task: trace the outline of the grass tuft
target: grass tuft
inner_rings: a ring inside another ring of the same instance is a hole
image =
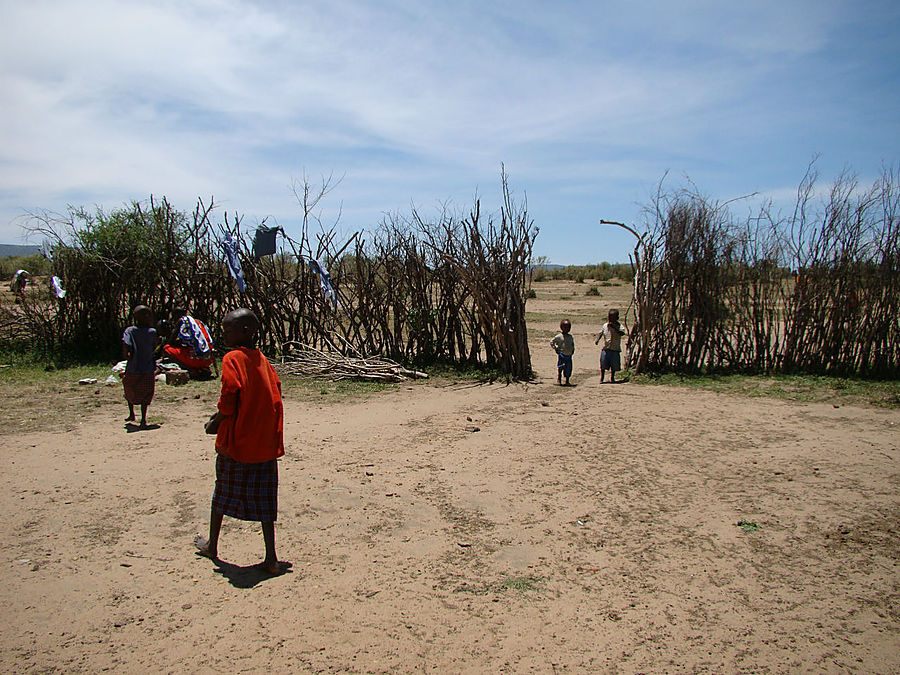
[[[522,577],[518,576],[507,576],[492,586],[494,591],[513,590],[520,592],[528,592],[536,590],[537,585],[541,579],[536,577],[526,576]]]
[[[824,402],[836,405],[856,405],[895,409],[900,407],[900,380],[870,380],[809,375],[777,375],[773,376],[732,374],[728,375],[687,375],[671,374],[644,374],[632,377],[632,382],[654,385],[667,385],[688,387],[750,397],[772,398],[803,402]]]

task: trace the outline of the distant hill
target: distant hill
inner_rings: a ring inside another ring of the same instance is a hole
[[[39,246],[25,245],[0,244],[0,258],[37,254],[41,251]]]

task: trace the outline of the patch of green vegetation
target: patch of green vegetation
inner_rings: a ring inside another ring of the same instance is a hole
[[[118,383],[114,386],[105,385],[104,381],[111,374],[110,365],[86,365],[68,369],[46,369],[43,364],[2,361],[0,371],[0,433],[73,428],[83,420],[86,412],[94,413],[103,406],[115,403],[124,405],[122,398],[122,386]],[[77,384],[81,379],[95,379],[96,383],[85,385]]]
[[[542,322],[547,321],[558,324],[561,319],[567,317],[574,321],[575,318],[581,318],[589,320],[598,320],[600,316],[600,312],[596,311],[575,312],[570,310],[563,313],[525,312],[526,323]]]
[[[598,296],[600,295],[598,287],[594,285],[591,285],[587,290],[585,293],[585,296]]]
[[[79,380],[87,378],[96,378],[100,383],[111,374],[111,365],[101,364],[90,364],[58,369],[50,362],[45,362],[29,357],[20,357],[14,360],[7,358],[9,354],[4,354],[0,359],[0,385],[22,386],[49,385],[55,385],[65,383],[75,383]]]
[[[536,590],[537,586],[541,579],[537,577],[527,576],[507,576],[492,586],[492,591],[514,590],[520,592],[528,592]]]
[[[739,527],[746,533],[750,533],[758,531],[762,528],[755,522],[750,521],[740,520],[735,524]]]
[[[775,398],[801,402],[826,402],[838,405],[861,405],[886,408],[900,408],[900,380],[875,380],[809,375],[752,375],[730,374],[683,375],[684,374],[646,374],[633,377],[632,382],[648,384],[658,384],[689,387],[751,397]]]
[[[439,363],[428,366],[425,370],[429,375],[430,380],[436,380],[492,382],[499,380],[505,380],[505,376],[497,367],[489,367],[482,364],[463,363],[465,364]]]
[[[343,380],[335,381],[282,374],[280,375],[283,396],[287,399],[312,402],[338,403],[362,399],[396,387],[398,383],[379,382],[360,380]]]
[[[39,275],[45,275],[49,274],[50,268],[50,262],[40,254],[27,254],[0,258],[0,280],[5,281],[11,280],[16,270],[20,269],[24,269],[28,271],[32,277]]]

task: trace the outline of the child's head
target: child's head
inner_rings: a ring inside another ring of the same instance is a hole
[[[608,322],[613,323],[619,323],[619,311],[616,309],[611,309],[608,313]]]
[[[171,324],[165,319],[161,319],[156,322],[156,330],[159,336],[163,338],[168,338],[171,333]]]
[[[172,319],[177,323],[181,318],[187,314],[187,310],[184,308],[179,306],[175,306],[172,311]]]
[[[142,328],[148,328],[152,327],[153,321],[153,317],[151,309],[144,305],[138,305],[133,308],[132,314],[136,325]]]
[[[560,329],[563,334],[568,334],[571,329],[571,322],[567,319],[563,319],[560,323]]]
[[[230,347],[254,347],[259,326],[258,318],[251,310],[244,308],[239,308],[228,313],[223,320],[222,325],[225,344]]]

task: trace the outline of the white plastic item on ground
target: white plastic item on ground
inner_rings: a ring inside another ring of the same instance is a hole
[[[83,385],[87,385],[94,384],[97,382],[97,378],[83,378],[78,381],[78,384]]]
[[[115,374],[111,374],[104,380],[104,384],[107,385],[115,385],[119,383],[119,379],[117,378]]]

